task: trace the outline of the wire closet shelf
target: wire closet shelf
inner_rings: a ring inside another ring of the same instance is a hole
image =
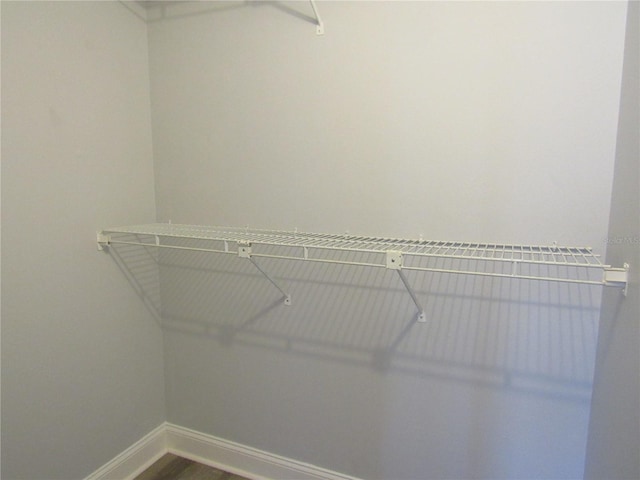
[[[232,254],[251,259],[259,257],[388,268],[395,270],[420,271],[596,285],[627,287],[628,264],[619,269],[603,264],[590,247],[517,245],[385,238],[337,234],[309,233],[229,227],[216,227],[159,223],[142,225],[108,228],[98,234],[99,249],[112,244],[138,245],[150,247]],[[183,238],[183,243],[174,241]]]

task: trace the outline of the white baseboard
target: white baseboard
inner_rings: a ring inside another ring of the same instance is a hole
[[[166,435],[168,451],[180,456],[255,480],[358,480],[356,478],[267,452],[198,432],[172,424],[167,424]]]
[[[166,432],[167,424],[163,423],[103,466],[88,476],[85,480],[131,480],[147,468],[167,452],[166,437]]]
[[[229,472],[254,480],[358,480],[357,478],[277,455],[165,422],[84,480],[132,480],[138,475],[166,453],[172,453]]]

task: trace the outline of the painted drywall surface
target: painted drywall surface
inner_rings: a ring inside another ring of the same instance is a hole
[[[638,2],[629,2],[618,139],[607,252],[607,261],[616,264],[629,263],[631,267],[629,291],[625,299],[616,292],[607,292],[603,297],[592,406],[585,474],[585,478],[594,479],[606,478],[617,479],[640,478],[640,270],[640,100],[640,60],[639,44],[640,10]]]
[[[166,345],[168,421],[255,447],[364,478],[579,478],[582,474],[594,353],[597,335],[598,289],[555,286],[414,274],[409,276],[426,310],[427,324],[415,324],[415,309],[394,272],[346,266],[259,262],[292,294],[293,306],[285,307],[279,294],[245,259],[181,253],[163,255],[161,272]]]
[[[3,231],[2,270],[2,478],[29,479],[64,479],[84,477],[107,462],[164,420],[162,341],[161,328],[126,278],[146,278],[147,290],[153,290],[154,265],[129,255],[130,272],[122,271],[114,257],[96,250],[95,231],[109,225],[154,220],[155,214],[149,104],[146,25],[119,2],[2,2],[2,211]]]
[[[328,2],[320,6],[327,33],[319,38],[304,3],[224,3],[168,6],[151,14],[149,41],[158,219],[183,222],[385,235],[530,243],[604,244],[607,233],[624,37],[625,4],[585,3],[543,3]],[[363,478],[581,478],[583,471],[600,295],[600,289],[416,274],[410,278],[427,310],[428,324],[414,325],[414,307],[393,272],[264,261],[264,267],[291,290],[294,305],[284,307],[278,293],[246,260],[163,253],[161,267],[168,417],[171,422]]]
[[[449,239],[547,244],[553,242],[603,246],[609,205],[622,54],[624,5],[457,4],[453,2],[381,2],[372,4],[327,2],[322,11],[327,34],[317,37],[305,5],[293,4],[280,8],[258,3],[201,4],[196,11],[183,12],[180,6],[165,9],[165,17],[150,24],[152,84],[159,218],[163,220],[306,230]]]

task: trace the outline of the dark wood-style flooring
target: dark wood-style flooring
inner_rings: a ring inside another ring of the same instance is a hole
[[[162,457],[138,476],[134,480],[249,480],[243,477],[211,467],[168,453]]]

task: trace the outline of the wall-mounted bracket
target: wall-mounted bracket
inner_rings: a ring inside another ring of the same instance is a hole
[[[424,310],[417,298],[406,277],[402,271],[403,261],[403,254],[399,251],[386,251],[386,269],[396,270],[400,278],[411,297],[418,310],[418,322],[425,322],[426,318]]]
[[[402,270],[403,258],[402,252],[398,251],[386,251],[386,269]]]
[[[246,258],[255,266],[258,271],[270,281],[272,285],[278,289],[284,296],[284,303],[287,307],[291,305],[291,296],[281,288],[279,284],[265,271],[261,268],[259,264],[252,258],[252,250],[250,242],[246,242],[238,241],[238,256],[241,258]]]
[[[111,240],[111,236],[107,234],[101,233],[103,232],[98,232],[97,235],[97,250],[102,251],[109,247]]]
[[[629,271],[630,267],[628,263],[624,263],[622,268],[609,267],[604,269],[604,275],[603,282],[605,286],[616,286],[623,287],[623,295],[626,296],[627,295],[628,285]]]
[[[310,3],[316,18],[316,34],[319,35],[324,35],[324,25],[321,19],[316,6],[314,0],[310,0]]]
[[[238,242],[238,256],[241,258],[251,258],[252,251],[251,247],[251,243],[247,242]]]

